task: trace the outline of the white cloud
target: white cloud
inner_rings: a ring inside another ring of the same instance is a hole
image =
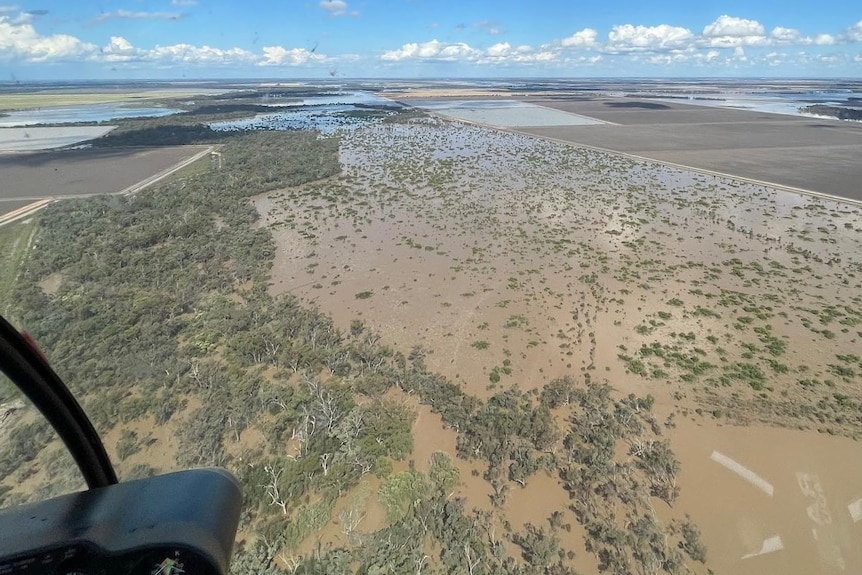
[[[506,42],[495,44],[488,48],[485,52],[487,56],[498,58],[508,56],[511,52],[511,46]]]
[[[694,39],[694,35],[688,29],[664,24],[650,27],[638,25],[625,24],[614,26],[608,35],[609,42],[604,48],[612,53],[621,52],[659,50],[682,47],[688,44]]]
[[[819,64],[831,67],[838,65],[842,62],[842,58],[837,55],[831,54],[829,55],[820,55],[816,56],[816,60],[817,60]]]
[[[310,62],[323,61],[326,57],[303,48],[299,48],[287,49],[281,46],[269,46],[263,48],[264,59],[257,64],[261,66],[299,66]]]
[[[777,42],[790,44],[799,43],[804,41],[802,34],[796,29],[782,27],[778,26],[773,29],[770,34],[770,37]]]
[[[776,26],[768,30],[755,20],[723,15],[696,33],[686,28],[667,24],[652,26],[623,24],[612,27],[604,39],[596,29],[585,28],[561,39],[551,39],[533,46],[493,40],[482,34],[486,42],[476,39],[473,44],[435,39],[425,42],[410,42],[378,54],[377,59],[388,64],[403,62],[453,62],[467,66],[516,67],[540,66],[544,69],[575,69],[600,63],[610,72],[619,64],[670,66],[685,63],[708,70],[750,65],[783,66],[785,70],[793,70],[793,66],[837,65],[855,67],[862,57],[857,50],[841,52],[840,46],[862,41],[862,20],[840,32],[807,35],[794,28]],[[369,54],[346,54],[328,56],[305,49],[274,45],[251,51],[240,48],[201,46],[182,43],[164,46],[137,47],[124,37],[113,36],[100,47],[66,34],[40,34],[37,29],[39,11],[26,11],[16,6],[0,6],[0,62],[76,62],[122,66],[148,65],[154,68],[169,68],[175,66],[248,69],[253,66],[318,68],[324,72],[349,61],[354,68],[370,63]],[[156,12],[116,10],[99,16],[98,21],[114,19],[175,19],[185,15],[178,12]],[[354,15],[346,0],[317,0],[317,6],[332,16]],[[482,20],[466,26],[493,34],[501,29],[494,20]],[[192,6],[199,0],[170,0],[173,6]],[[834,53],[825,54],[814,46],[835,46]],[[809,54],[790,47],[813,47]],[[456,68],[460,72],[470,68]]]
[[[673,54],[658,54],[650,56],[647,60],[648,63],[656,65],[670,65],[687,61],[690,57],[688,55],[680,53],[675,53]]]
[[[784,64],[787,58],[787,54],[780,52],[771,52],[763,56],[763,60],[771,67],[776,67]]]
[[[322,0],[319,4],[320,7],[332,16],[338,17],[347,14],[348,3],[343,0]]]
[[[159,63],[165,65],[185,64],[190,65],[226,65],[253,64],[259,58],[250,52],[239,48],[222,49],[206,46],[196,46],[182,43],[168,46],[160,46],[147,50],[141,50],[139,59],[149,62]]]
[[[101,14],[94,19],[95,24],[115,19],[126,19],[141,20],[145,19],[162,20],[178,20],[184,17],[184,14],[176,12],[152,12],[140,11],[136,12],[127,10],[118,10],[111,12],[106,12]]]
[[[122,37],[116,36],[112,36],[108,45],[104,46],[100,52],[100,58],[108,62],[126,62],[141,59],[141,54],[139,50],[135,49],[129,41]]]
[[[0,15],[0,61],[5,60],[21,59],[30,62],[42,62],[56,60],[86,59],[97,48],[93,45],[83,42],[72,36],[64,34],[56,34],[48,36],[39,35],[29,22],[22,22],[4,15]]]
[[[710,47],[730,48],[740,46],[749,46],[766,45],[773,42],[767,36],[764,26],[759,21],[723,15],[705,27],[702,32],[703,44]],[[799,32],[792,29],[779,27],[772,31],[780,36],[787,37]]]
[[[567,47],[588,47],[595,46],[597,43],[598,32],[595,30],[590,28],[586,28],[579,31],[566,38],[561,41],[562,46]]]
[[[734,37],[765,36],[765,30],[763,25],[754,20],[722,15],[712,23],[706,26],[703,31],[703,35],[707,37]]]
[[[842,39],[847,42],[862,42],[862,20],[861,20],[846,30],[842,35]]]
[[[125,63],[144,63],[167,67],[178,65],[201,66],[296,66],[326,62],[326,57],[303,48],[286,49],[280,46],[268,46],[257,54],[241,48],[220,48],[182,43],[150,48],[138,48],[122,36],[112,36],[107,44],[101,47],[80,40],[72,36],[60,34],[45,36],[39,35],[31,24],[16,22],[14,18],[0,15],[0,61],[22,60],[27,62],[76,61],[112,64]]]
[[[91,60],[98,62],[115,63],[144,63],[169,67],[173,65],[180,64],[193,66],[198,65],[216,66],[249,65],[256,63],[261,57],[240,48],[223,49],[206,46],[197,46],[183,43],[165,46],[157,46],[151,49],[136,48],[127,39],[117,36],[112,36],[108,44],[92,54]]]
[[[438,61],[471,63],[482,65],[502,65],[517,64],[550,63],[560,61],[560,51],[545,47],[539,51],[528,45],[519,45],[515,48],[507,42],[498,42],[483,50],[475,48],[465,43],[444,43],[435,39],[425,43],[412,43],[404,44],[400,49],[385,52],[380,56],[381,60],[389,62],[416,61]]]
[[[435,39],[424,43],[407,43],[397,50],[387,51],[380,56],[383,61],[398,61],[414,59],[451,61],[460,60],[468,60],[476,57],[480,53],[465,43],[443,43]]]
[[[554,62],[560,59],[560,53],[546,49],[537,51],[532,47],[527,45],[522,45],[512,48],[508,43],[504,42],[495,44],[480,53],[476,58],[476,62],[480,64],[518,64],[549,63]]]

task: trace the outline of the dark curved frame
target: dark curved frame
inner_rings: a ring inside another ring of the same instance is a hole
[[[89,488],[104,487],[118,483],[117,477],[103,444],[89,419],[64,383],[48,364],[44,357],[4,318],[0,315],[0,370],[13,382],[47,419],[71,453]]]

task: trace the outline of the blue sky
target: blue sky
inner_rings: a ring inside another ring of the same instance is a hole
[[[476,0],[241,0],[102,0],[98,2],[62,0],[24,0],[15,4],[0,5],[0,79],[167,78],[454,77],[535,76],[566,77],[628,76],[725,76],[862,77],[862,6],[846,0],[692,1],[645,2],[641,0],[579,2],[575,0],[534,0],[527,2]]]

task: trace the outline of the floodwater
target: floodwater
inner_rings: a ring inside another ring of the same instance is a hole
[[[362,106],[382,106],[395,108],[401,105],[366,92],[346,92],[338,94],[317,96],[294,101],[265,100],[264,104],[272,106],[275,112],[259,114],[251,118],[222,121],[210,124],[211,129],[228,131],[239,130],[315,130],[323,134],[332,134],[340,131],[356,129],[368,123],[370,119],[352,113],[363,111]]]
[[[64,147],[100,137],[115,128],[115,126],[55,126],[53,127],[32,127],[0,128],[0,152],[11,151],[28,151],[43,150]]]
[[[0,116],[0,127],[18,127],[42,124],[53,124],[87,122],[103,122],[123,118],[159,117],[173,114],[183,111],[178,109],[163,107],[134,107],[127,104],[109,103],[83,105],[50,107],[38,109],[7,112],[5,116]]]
[[[709,564],[720,573],[748,574],[771,573],[803,573],[807,575],[862,572],[862,459],[862,446],[855,440],[807,432],[758,426],[742,427],[703,425],[684,420],[672,433],[672,443],[683,464],[679,480],[682,491],[677,507],[692,516],[701,529],[708,548]]]
[[[862,508],[862,449],[856,441],[823,433],[859,435],[859,422],[841,404],[862,404],[859,384],[860,292],[860,208],[530,138],[431,118],[408,125],[374,125],[345,134],[341,142],[342,174],[330,180],[272,194],[258,203],[263,225],[272,226],[276,245],[272,293],[289,292],[318,305],[344,329],[360,318],[390,345],[406,353],[416,344],[427,350],[425,363],[481,398],[513,385],[532,390],[563,374],[608,381],[621,394],[654,395],[659,422],[674,415],[678,424],[667,432],[682,463],[680,500],[672,510],[655,505],[664,520],[690,513],[702,531],[711,567],[722,573],[850,573],[862,570],[857,546]],[[515,484],[504,514],[513,525],[541,521],[553,509],[565,510],[569,499],[550,476],[534,477],[523,490]],[[621,356],[654,344],[682,351],[685,358],[702,357],[712,365],[710,375],[692,377],[643,354],[646,375],[635,374]],[[451,431],[434,439],[440,424],[424,413],[417,421],[417,464],[435,449],[451,450]],[[759,389],[741,380],[720,380],[726,366],[755,364],[766,380]],[[484,489],[471,483],[463,488],[472,506],[484,501]],[[749,428],[727,424],[748,420]],[[774,356],[763,348],[771,340]]]
[[[359,91],[345,91],[343,92],[331,93],[305,98],[298,99],[294,100],[292,99],[281,101],[277,98],[267,99],[265,97],[263,103],[277,107],[311,106],[362,105],[371,105],[380,106],[393,105],[395,104],[391,101],[369,92]]]

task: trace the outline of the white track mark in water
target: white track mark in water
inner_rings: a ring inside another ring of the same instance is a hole
[[[758,552],[745,555],[740,558],[743,560],[782,550],[784,547],[780,535],[775,535],[764,540],[762,544],[761,548]]]
[[[730,470],[762,491],[771,497],[774,493],[774,489],[773,485],[753,471],[727,456],[717,451],[713,451],[710,457],[710,459]]]
[[[862,520],[862,498],[860,498],[850,503],[847,507],[851,517],[854,523]]]

